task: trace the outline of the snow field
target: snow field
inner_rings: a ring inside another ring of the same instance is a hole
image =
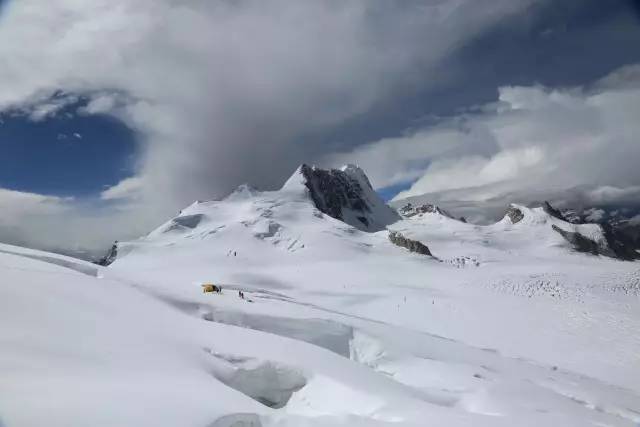
[[[96,268],[50,254],[3,246],[0,255],[0,420],[6,426],[120,426],[125,425],[242,427],[301,426],[633,426],[640,422],[640,302],[637,291],[639,264],[574,253],[552,226],[570,227],[538,210],[525,210],[523,221],[513,225],[507,219],[490,226],[473,226],[432,212],[397,222],[389,227],[428,245],[435,257],[413,254],[388,242],[387,232],[366,233],[319,212],[292,178],[282,191],[261,193],[244,186],[224,201],[196,203],[140,240],[119,244],[117,261],[109,268]],[[223,294],[203,294],[199,284],[210,281],[223,287]],[[579,230],[596,238],[598,230]]]

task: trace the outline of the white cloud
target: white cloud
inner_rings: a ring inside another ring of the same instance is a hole
[[[299,2],[280,0],[217,1],[133,0],[49,0],[13,0],[4,5],[0,20],[0,56],[5,60],[0,68],[0,109],[29,107],[37,119],[55,111],[48,98],[58,90],[93,97],[80,114],[113,114],[135,130],[142,147],[137,172],[141,210],[130,220],[134,224],[166,216],[193,200],[223,195],[240,183],[248,181],[262,187],[277,187],[300,161],[309,161],[309,153],[325,153],[326,149],[301,145],[305,135],[334,126],[379,104],[400,88],[422,88],[438,83],[441,76],[431,70],[466,41],[514,13],[524,10],[533,0],[494,0],[489,8],[473,0],[394,2],[368,0]],[[104,193],[108,199],[121,190],[124,184]],[[413,170],[394,179],[416,177]]]
[[[357,147],[349,152],[345,153],[336,153],[325,156],[320,162],[322,165],[333,166],[350,163],[356,163],[365,170],[374,186],[380,188],[400,183],[413,181],[423,175],[429,159],[439,157],[446,153],[452,153],[464,145],[466,138],[462,133],[456,130],[443,128],[419,132],[396,138],[388,138],[369,144]]]
[[[135,200],[140,198],[140,193],[143,187],[143,180],[139,177],[132,177],[123,180],[100,193],[100,198],[103,200]]]
[[[27,215],[36,212],[39,214],[57,214],[66,211],[65,203],[72,201],[74,199],[42,195],[34,193],[15,191],[0,188],[0,211],[3,213],[0,216],[0,224],[6,225],[10,219]]]
[[[80,108],[77,112],[90,115],[97,114],[108,114],[113,112],[116,107],[118,103],[118,94],[113,94],[100,93],[94,95],[87,104],[86,106]]]
[[[640,202],[640,186],[636,185],[623,188],[607,185],[595,188],[588,191],[585,197],[597,204],[616,203],[627,203],[631,200]]]
[[[0,234],[3,243],[8,243],[36,247],[49,250],[61,250],[78,249],[87,250],[96,255],[101,255],[116,238],[134,238],[144,234],[157,225],[158,221],[148,216],[138,218],[132,222],[131,218],[139,208],[134,200],[126,199],[114,209],[108,206],[100,207],[88,205],[80,199],[64,198],[4,189],[0,189]]]
[[[402,173],[408,171],[419,177],[411,187],[396,197],[400,198],[449,190],[464,190],[495,184],[487,197],[497,197],[495,190],[499,188],[503,194],[514,192],[549,191],[583,186],[604,187],[597,191],[615,191],[602,186],[629,188],[640,182],[640,170],[637,166],[637,160],[640,156],[640,122],[637,115],[640,110],[640,86],[628,80],[640,74],[629,72],[635,67],[627,67],[624,72],[618,71],[589,88],[552,89],[539,86],[529,87],[504,87],[499,89],[498,102],[484,107],[480,113],[468,114],[444,121],[434,128],[425,129],[403,138],[375,142],[351,152],[331,156],[332,160],[338,162],[361,162],[378,178],[374,181],[379,187],[399,183],[403,178]],[[385,157],[390,158],[388,162],[380,159]]]
[[[31,107],[26,108],[29,115],[29,119],[33,121],[41,121],[50,117],[56,116],[62,109],[78,101],[78,97],[71,95],[65,95],[49,99],[46,102],[38,103]]]

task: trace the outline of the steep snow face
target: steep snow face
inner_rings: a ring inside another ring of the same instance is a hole
[[[286,191],[299,191],[304,187],[318,209],[324,213],[364,231],[378,231],[390,224],[400,219],[398,214],[386,204],[373,189],[366,175],[362,169],[354,165],[347,165],[340,169],[334,169],[326,170],[303,164],[285,184],[281,190]]]

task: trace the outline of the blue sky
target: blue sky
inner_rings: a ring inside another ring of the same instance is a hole
[[[24,115],[13,115],[7,114],[0,116],[0,138],[3,154],[0,158],[0,186],[7,189],[67,197],[89,197],[97,195],[106,188],[133,174],[136,150],[135,134],[117,119],[102,115],[87,116],[75,114],[78,105],[71,105],[58,113],[55,117],[35,121]]]
[[[495,0],[483,5],[475,0],[459,0],[457,9],[447,10],[451,2],[419,1],[396,2],[355,0],[339,4],[321,1],[305,4],[283,0],[235,2],[194,0],[183,5],[191,15],[169,0],[95,0],[88,2],[53,0],[42,10],[36,0],[0,1],[0,55],[7,63],[0,71],[0,207],[16,215],[0,226],[0,238],[33,241],[24,219],[24,209],[44,223],[65,212],[59,224],[84,224],[72,244],[104,245],[106,241],[136,233],[159,222],[193,200],[220,197],[246,182],[263,189],[278,188],[301,162],[333,167],[352,162],[363,167],[384,198],[492,186],[484,195],[497,198],[498,186],[504,194],[528,194],[532,181],[542,188],[609,185],[624,188],[640,185],[640,178],[626,162],[630,148],[628,136],[617,132],[634,124],[618,107],[632,101],[617,98],[622,88],[635,88],[640,52],[639,2],[634,0]],[[93,218],[119,224],[118,236],[94,236]],[[15,203],[24,196],[33,204]]]

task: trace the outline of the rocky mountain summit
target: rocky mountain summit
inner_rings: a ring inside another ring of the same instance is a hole
[[[398,210],[402,216],[408,218],[418,215],[428,213],[434,213],[438,214],[443,215],[450,218],[454,218],[453,216],[443,209],[435,205],[427,203],[419,205],[413,205],[412,203],[408,203]]]
[[[386,226],[400,219],[399,215],[383,201],[373,188],[366,175],[362,169],[354,165],[347,165],[340,169],[323,169],[303,164],[298,169],[294,175],[285,185],[283,189],[290,189],[301,183],[305,186],[316,208],[325,214],[362,230],[371,232],[383,230]]]
[[[425,214],[436,214],[440,215],[463,222],[467,222],[466,218],[462,216],[457,218],[446,210],[440,207],[433,204],[428,203],[424,203],[415,205],[409,202],[398,209],[399,214],[404,218],[411,218],[417,216],[421,216]]]

